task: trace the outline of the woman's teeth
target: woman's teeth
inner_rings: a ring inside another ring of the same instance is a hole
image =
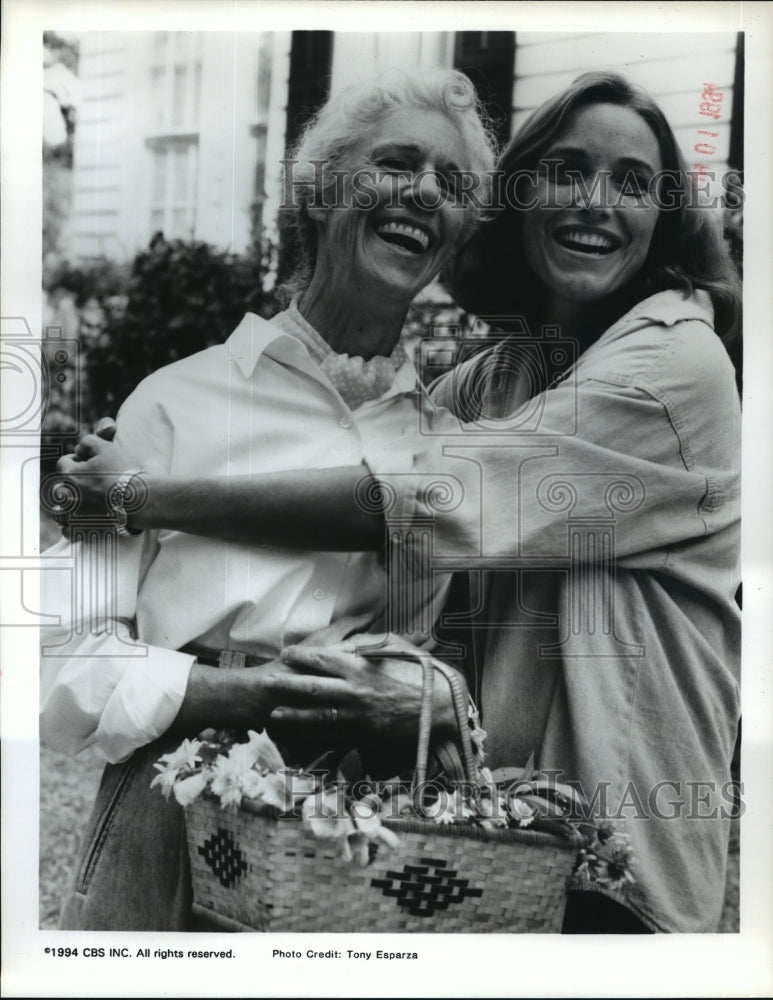
[[[423,253],[428,250],[430,241],[428,235],[420,228],[401,222],[390,221],[381,223],[375,227],[376,234],[387,242],[395,244],[414,253]]]
[[[569,249],[593,255],[602,255],[612,252],[615,248],[613,240],[607,236],[599,233],[579,232],[562,232],[555,235],[555,239],[563,246]]]

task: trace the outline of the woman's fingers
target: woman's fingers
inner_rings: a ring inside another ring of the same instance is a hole
[[[64,475],[68,475],[72,473],[77,473],[80,464],[76,459],[74,453],[70,453],[61,457],[57,462],[56,467],[56,471]]]
[[[94,429],[96,434],[101,438],[108,441],[112,441],[116,433],[117,427],[116,421],[109,417],[104,417],[97,422]]]
[[[336,646],[307,646],[299,645],[284,648],[281,653],[281,658],[284,663],[295,668],[300,668],[335,677],[347,677],[353,669],[364,666],[364,661],[349,650]]]
[[[347,640],[349,636],[363,628],[363,616],[345,616],[335,620],[327,626],[310,634],[298,644],[302,646],[323,647],[332,646],[336,644],[347,646]]]
[[[75,455],[83,462],[99,454],[110,442],[95,434],[89,434],[81,439],[76,447]]]

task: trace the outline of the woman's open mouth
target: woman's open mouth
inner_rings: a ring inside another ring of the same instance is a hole
[[[374,226],[375,233],[384,241],[395,247],[416,255],[424,254],[429,250],[431,242],[430,236],[424,229],[408,223],[395,221],[385,221]]]
[[[618,238],[605,232],[591,231],[585,229],[565,228],[554,232],[553,237],[563,248],[589,256],[604,256],[615,251],[621,244]]]

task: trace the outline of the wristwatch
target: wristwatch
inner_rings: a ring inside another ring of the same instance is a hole
[[[141,534],[143,530],[129,527],[127,522],[128,518],[125,507],[127,493],[130,500],[136,498],[136,492],[130,485],[134,476],[142,474],[142,470],[137,467],[120,475],[116,482],[109,491],[108,500],[111,511],[115,516],[116,520],[117,533],[121,536],[136,536]]]

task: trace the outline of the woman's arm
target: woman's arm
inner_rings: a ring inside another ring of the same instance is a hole
[[[356,498],[364,491],[372,498],[376,483],[363,465],[338,468],[288,471],[231,477],[192,478],[140,473],[131,481],[139,502],[135,510],[127,503],[128,525],[136,529],[167,529],[249,544],[269,544],[326,551],[363,551],[377,549],[383,544],[384,522],[381,514],[363,508]],[[79,495],[78,514],[106,514],[106,499],[122,474],[137,467],[131,456],[119,445],[92,434],[81,441],[74,456],[64,456],[57,465],[58,472]]]

